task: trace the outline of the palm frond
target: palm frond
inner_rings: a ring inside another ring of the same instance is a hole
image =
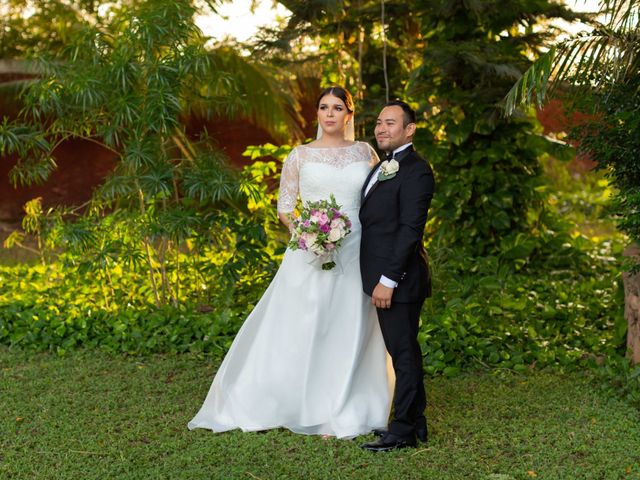
[[[607,22],[598,24],[596,29],[591,32],[582,32],[554,46],[529,67],[511,89],[504,100],[506,114],[512,114],[518,105],[524,103],[528,104],[532,103],[535,91],[535,103],[540,107],[547,97],[551,97],[559,86],[564,84],[573,86],[573,95],[580,95],[586,90],[606,88],[616,82],[621,81],[638,70],[640,54],[640,0],[603,0],[602,5],[602,13],[608,15]]]
[[[300,118],[298,111],[299,107],[294,97],[288,94],[279,85],[280,80],[276,80],[276,72],[271,71],[268,67],[243,56],[235,49],[227,47],[220,47],[211,52],[211,67],[214,72],[229,72],[229,80],[225,86],[229,90],[228,94],[236,95],[240,106],[240,113],[257,126],[266,130],[278,140],[285,141],[292,139],[301,139],[303,135],[299,126]]]

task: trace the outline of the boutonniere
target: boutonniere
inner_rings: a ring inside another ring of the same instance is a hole
[[[378,175],[378,180],[379,182],[391,179],[395,177],[399,169],[399,164],[396,160],[392,159],[390,160],[386,160],[381,163]]]

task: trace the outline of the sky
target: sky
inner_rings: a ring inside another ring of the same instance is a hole
[[[277,3],[274,9],[274,2],[270,0],[236,0],[221,4],[218,8],[218,15],[199,16],[196,20],[198,25],[206,35],[212,37],[217,40],[221,40],[227,36],[232,37],[239,41],[245,41],[255,34],[260,26],[269,25],[274,26],[278,24],[277,17],[287,17],[290,12],[283,6]],[[252,2],[257,6],[251,13]]]
[[[289,11],[281,5],[269,0],[234,0],[234,1],[221,4],[218,10],[219,15],[200,16],[196,21],[205,34],[217,40],[221,40],[228,35],[239,41],[245,41],[255,34],[259,27],[263,25],[277,25],[277,17],[283,18],[287,16]],[[575,10],[584,11],[598,11],[598,0],[568,0],[564,2]],[[582,29],[578,26],[569,26],[563,23],[563,27],[575,33]],[[252,2],[257,6],[251,13]]]

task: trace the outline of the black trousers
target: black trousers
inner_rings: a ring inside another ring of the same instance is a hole
[[[417,340],[420,312],[423,302],[415,303],[393,303],[390,309],[377,309],[379,322],[386,347],[392,359],[396,377],[396,383],[393,404],[394,413],[393,419],[389,425],[389,432],[400,437],[413,437],[416,427],[420,427],[425,425],[424,412],[426,405],[426,398],[423,381],[422,354]]]

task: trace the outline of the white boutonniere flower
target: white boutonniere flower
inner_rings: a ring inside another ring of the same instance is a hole
[[[379,182],[391,179],[395,177],[399,169],[399,163],[394,159],[386,160],[381,163],[378,176],[378,180]]]

